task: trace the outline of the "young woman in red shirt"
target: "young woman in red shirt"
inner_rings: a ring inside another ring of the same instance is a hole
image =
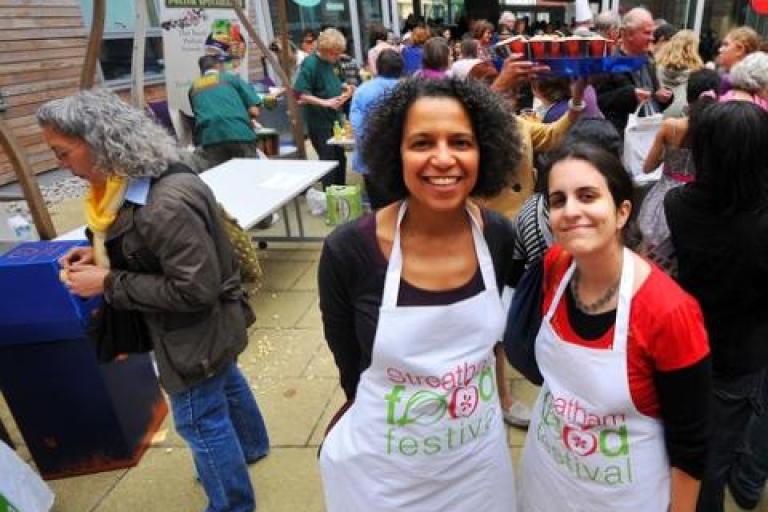
[[[617,158],[599,147],[577,143],[555,159],[544,177],[552,230],[557,243],[545,254],[543,320],[535,344],[536,359],[544,381],[534,411],[521,462],[522,511],[533,512],[572,510],[655,512],[664,510],[693,512],[696,505],[709,436],[708,403],[710,384],[709,347],[699,304],[661,270],[626,247],[622,236],[632,216],[632,181]]]

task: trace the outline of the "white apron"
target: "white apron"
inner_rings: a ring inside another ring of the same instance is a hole
[[[627,340],[634,276],[633,254],[626,248],[624,252],[612,349],[592,349],[564,341],[554,330],[551,321],[575,269],[573,263],[560,283],[537,337],[535,351],[544,382],[533,412],[521,463],[520,491],[522,512],[610,511],[643,512],[662,512],[668,509],[670,498],[669,468],[661,422],[638,411],[634,405],[629,388],[627,362]]]
[[[362,373],[353,404],[330,431],[323,444],[320,457],[320,466],[328,512],[448,512],[457,510],[499,512],[515,512],[515,496],[512,468],[496,387],[494,346],[502,335],[505,320],[489,251],[476,221],[471,216],[473,238],[485,290],[470,298],[445,306],[397,306],[402,264],[400,225],[407,207],[405,201],[400,208],[391,256],[389,260],[370,367]]]

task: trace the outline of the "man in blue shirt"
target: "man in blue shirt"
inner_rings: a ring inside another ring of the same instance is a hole
[[[386,49],[380,52],[376,61],[377,76],[366,82],[357,89],[352,99],[350,111],[350,119],[355,137],[355,150],[352,156],[353,169],[363,175],[369,199],[373,209],[377,209],[389,203],[385,195],[375,189],[375,185],[369,181],[366,168],[361,155],[363,137],[365,133],[368,116],[382,100],[386,98],[391,91],[397,84],[402,73],[404,65],[403,59],[397,51]]]

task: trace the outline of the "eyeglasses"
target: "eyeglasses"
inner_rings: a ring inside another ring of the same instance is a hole
[[[82,144],[82,142],[78,142],[70,147],[64,148],[58,147],[53,147],[51,148],[53,152],[56,159],[60,161],[68,157],[71,152],[79,148]]]

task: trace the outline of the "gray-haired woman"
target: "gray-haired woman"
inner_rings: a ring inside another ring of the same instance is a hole
[[[263,419],[250,389],[235,362],[247,343],[246,327],[253,316],[241,289],[237,261],[228,238],[217,216],[217,204],[210,189],[180,161],[173,140],[140,111],[134,109],[109,92],[93,90],[45,103],[36,114],[44,137],[62,166],[91,184],[85,207],[92,247],[77,248],[62,258],[65,285],[75,294],[86,297],[101,294],[112,309],[138,311],[145,322],[155,351],[161,383],[169,395],[176,428],[190,446],[199,477],[210,501],[207,511],[252,511],[256,501],[246,465],[267,455],[269,444]]]

